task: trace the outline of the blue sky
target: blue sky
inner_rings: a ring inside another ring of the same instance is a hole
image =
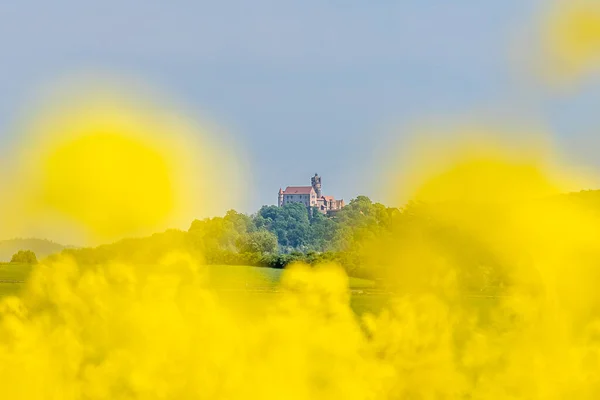
[[[382,158],[389,156],[389,147],[408,133],[408,125],[450,116],[469,116],[484,109],[500,115],[524,115],[551,125],[565,149],[585,162],[594,163],[594,114],[600,98],[593,86],[568,96],[552,95],[524,84],[510,55],[511,41],[527,42],[526,33],[540,11],[541,0],[369,1],[346,0],[160,1],[104,0],[95,4],[75,0],[46,2],[23,0],[0,4],[0,143],[10,143],[15,116],[40,87],[72,73],[96,69],[132,75],[159,89],[165,88],[187,107],[186,112],[207,118],[227,128],[233,139],[247,151],[255,187],[244,211],[254,211],[262,204],[274,204],[279,186],[307,184],[315,171],[322,175],[325,193],[348,199],[362,193],[382,201]]]

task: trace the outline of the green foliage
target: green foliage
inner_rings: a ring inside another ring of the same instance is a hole
[[[197,220],[193,221],[188,231],[191,237],[192,244],[197,248],[205,252],[211,251],[214,249],[231,250],[235,250],[240,236],[254,230],[254,227],[251,218],[246,215],[231,210],[223,217],[208,218],[203,220]]]
[[[209,265],[254,266],[281,269],[291,263],[300,261],[313,265],[326,262],[333,262],[343,265],[349,276],[376,279],[388,272],[398,277],[399,282],[408,281],[417,264],[425,280],[435,275],[434,260],[428,260],[429,255],[436,254],[453,265],[460,266],[455,272],[462,291],[472,292],[504,287],[510,284],[505,262],[478,238],[439,216],[456,207],[456,204],[432,204],[410,203],[401,209],[387,207],[364,196],[357,196],[342,210],[326,215],[297,203],[282,206],[264,206],[253,216],[230,210],[224,216],[193,221],[187,231],[172,230],[142,238],[131,238],[94,248],[66,249],[62,253],[72,256],[82,265],[120,261],[138,264],[154,264],[170,252],[183,251],[197,256]],[[571,201],[590,212],[600,211],[600,191],[586,191],[547,199],[546,201]],[[21,251],[13,255],[12,262],[35,263],[34,252]],[[395,249],[392,256],[373,251],[372,243]],[[501,219],[501,211],[489,213]],[[409,259],[409,254],[421,254],[418,258]],[[422,253],[414,252],[415,246],[421,246]],[[470,214],[478,211],[469,209]]]
[[[28,238],[30,239],[15,238],[17,239],[0,240],[0,262],[6,261],[7,263],[11,258],[11,256],[20,250],[25,249],[32,251],[41,259],[50,255],[58,253],[66,247],[48,240]]]
[[[209,265],[243,265],[281,269],[291,263],[300,261],[313,265],[330,262],[342,265],[349,276],[376,279],[387,273],[402,277],[403,273],[410,274],[418,264],[422,269],[428,266],[427,254],[440,254],[453,264],[462,266],[456,276],[465,291],[475,291],[490,287],[499,287],[508,284],[502,264],[493,253],[475,237],[435,217],[442,207],[453,207],[449,205],[409,203],[402,209],[392,208],[373,202],[367,196],[357,196],[342,210],[326,215],[297,203],[282,206],[264,206],[253,216],[230,210],[224,216],[193,221],[187,231],[172,230],[142,238],[127,239],[94,248],[68,249],[62,252],[70,255],[83,265],[120,261],[138,264],[153,264],[172,251],[183,251],[197,256]],[[582,193],[573,197],[573,201],[585,202],[592,208],[599,202],[600,196],[593,193]],[[414,246],[423,246],[423,242],[436,248],[423,249],[423,255],[419,260],[406,258],[408,254],[415,254]],[[389,259],[390,256],[373,250],[373,243],[396,249],[393,253],[396,259]],[[402,271],[386,271],[386,268],[396,268]]]
[[[310,228],[309,243],[311,244],[311,248],[315,251],[329,251],[335,249],[334,242],[337,230],[337,225],[335,220],[322,214],[316,208],[312,210],[312,215],[310,219]]]
[[[13,254],[12,258],[11,259],[11,263],[34,264],[38,263],[37,262],[37,258],[34,252],[30,250],[19,250],[17,253]]]
[[[201,254],[207,262],[214,264],[231,263],[236,264],[238,263],[231,259],[236,257],[240,246],[249,245],[250,240],[246,237],[257,230],[255,225],[249,216],[230,210],[225,216],[193,221],[188,231],[189,241],[190,246]],[[268,246],[268,243],[263,243],[264,246]],[[260,237],[256,237],[255,240],[259,240]]]
[[[282,207],[270,206],[263,206],[254,218],[255,227],[266,229],[276,234],[281,253],[291,253],[295,251],[307,252],[331,252],[346,251],[367,238],[374,237],[381,233],[381,231],[390,228],[394,216],[398,214],[399,210],[392,208],[388,208],[381,204],[372,202],[368,197],[360,196],[350,202],[348,206],[332,215],[324,215],[316,209],[309,210],[304,206],[298,203],[288,204]]]
[[[303,205],[299,203],[286,204],[282,207],[272,206],[263,206],[259,211],[255,219],[255,223],[257,227],[264,228],[274,233],[277,237],[278,242],[284,252],[288,252],[294,249],[306,249],[310,243],[310,222],[307,208]]]
[[[278,246],[277,236],[273,233],[265,229],[258,229],[260,230],[253,231],[239,237],[237,245],[238,250],[242,253],[254,253],[269,254],[277,252]]]
[[[103,245],[93,248],[65,249],[61,254],[70,256],[76,260],[82,265],[93,265],[106,263],[110,261],[116,261],[140,264],[153,264],[172,252],[179,251],[190,253],[194,253],[194,249],[189,242],[189,237],[186,232],[177,230],[169,230],[162,233],[157,233],[148,237],[124,239],[114,243]]]
[[[94,248],[68,249],[63,251],[84,265],[103,263],[113,260],[143,264],[152,264],[170,252],[179,250],[195,254],[208,264],[245,265],[278,268],[283,268],[290,263],[300,261],[312,264],[323,262],[335,262],[344,266],[351,276],[369,277],[362,263],[360,249],[364,239],[377,237],[390,228],[392,220],[398,211],[373,202],[367,197],[359,196],[346,207],[333,215],[325,215],[314,209],[310,210],[298,203],[288,204],[282,207],[264,206],[254,215],[247,215],[230,210],[224,216],[193,221],[187,232],[174,230],[156,234],[149,237],[127,239]]]

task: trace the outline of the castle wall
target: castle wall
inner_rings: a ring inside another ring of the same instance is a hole
[[[311,195],[305,194],[284,194],[283,199],[283,204],[297,203],[301,203],[308,207],[309,206],[311,205]]]

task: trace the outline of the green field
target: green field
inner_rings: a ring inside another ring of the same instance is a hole
[[[250,294],[261,302],[270,302],[277,289],[283,270],[248,266],[212,265],[209,269],[209,277],[211,284],[218,288],[231,289],[245,289],[262,292]],[[361,294],[361,290],[373,288],[373,281],[356,278],[349,278],[349,286],[353,293],[351,300],[351,305],[354,311],[359,315],[365,312],[377,312],[385,303],[385,296]],[[0,297],[12,295],[17,295],[24,285],[20,282],[27,280],[33,267],[27,264],[11,263],[0,263]]]
[[[276,290],[283,271],[279,269],[266,268],[247,266],[214,265],[210,267],[209,274],[211,282],[215,287],[230,288],[239,288],[244,287],[252,291],[260,291],[257,293],[250,293],[248,300],[259,310],[253,310],[260,314],[262,309],[264,311],[277,295]],[[373,313],[377,313],[385,306],[387,299],[386,295],[376,294],[369,294],[363,293],[363,290],[373,288],[374,284],[373,281],[351,277],[349,279],[349,287],[352,292],[350,303],[352,308],[357,315],[361,315],[367,312]]]
[[[0,281],[4,280],[23,281],[27,279],[30,274],[33,267],[32,265],[19,263],[0,263]]]
[[[18,295],[23,286],[23,284],[16,284],[0,283],[0,298],[7,296],[16,295]]]
[[[249,287],[276,287],[280,280],[284,270],[280,269],[267,268],[248,266],[218,265],[211,265],[209,268],[209,274],[212,284],[218,287],[237,287],[241,285]],[[349,279],[349,287],[352,289],[364,289],[373,287],[373,281],[351,277]]]
[[[15,295],[19,293],[23,285],[22,283],[17,283],[14,281],[25,281],[31,273],[32,266],[27,264],[13,263],[0,263],[0,298],[4,296]]]

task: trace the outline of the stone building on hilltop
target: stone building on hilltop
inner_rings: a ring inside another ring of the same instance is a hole
[[[337,200],[332,196],[326,196],[322,195],[322,188],[321,177],[316,174],[311,179],[311,186],[288,186],[285,191],[280,188],[278,195],[278,206],[280,207],[286,204],[293,203],[299,203],[303,204],[307,207],[316,207],[320,212],[325,213],[338,211],[344,207],[345,203],[343,199]]]

